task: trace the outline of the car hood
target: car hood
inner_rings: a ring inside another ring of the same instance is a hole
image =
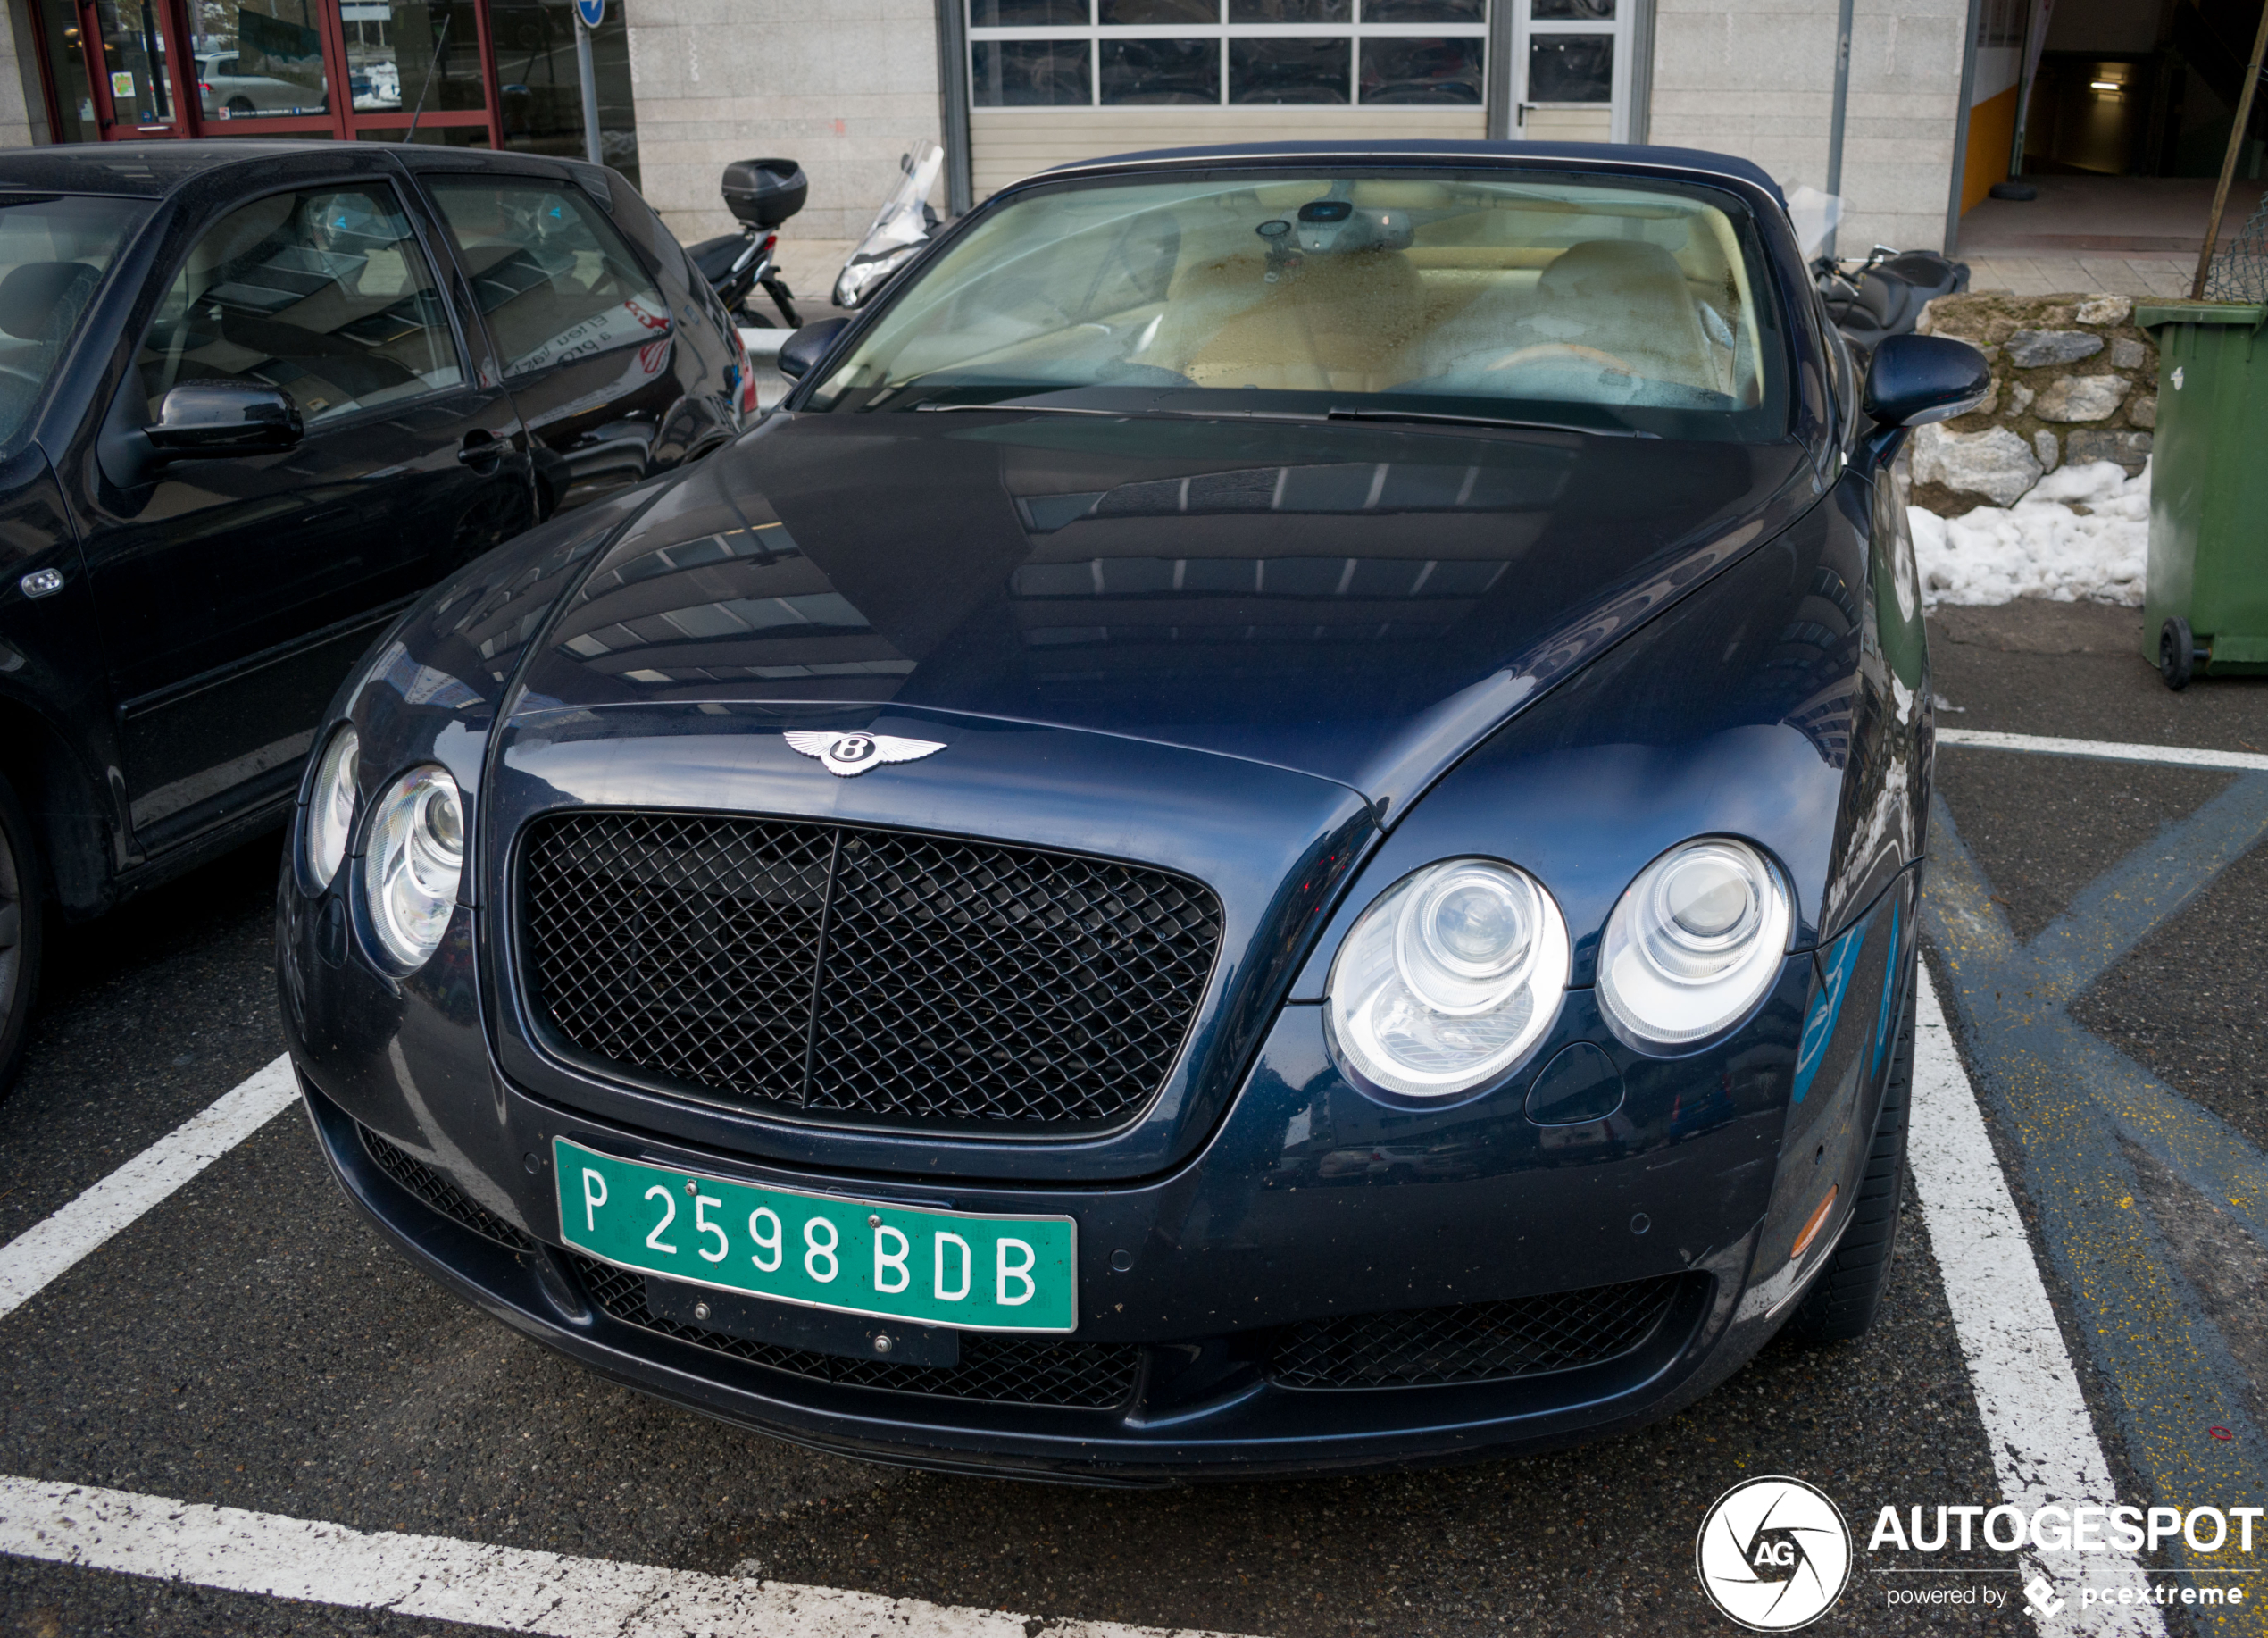
[[[810,726],[863,727],[884,706],[1109,734],[1264,763],[1349,785],[1389,815],[1521,704],[1809,506],[1816,494],[1801,446],[1213,419],[986,413],[778,415],[669,488],[598,560],[522,674],[518,714],[619,705],[766,704]]]

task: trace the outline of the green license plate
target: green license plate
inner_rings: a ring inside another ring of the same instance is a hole
[[[747,1184],[621,1159],[554,1139],[563,1237],[569,1245],[606,1262],[640,1272],[800,1305],[970,1330],[1069,1333],[1076,1328],[1076,1224],[1061,1216],[986,1216]]]

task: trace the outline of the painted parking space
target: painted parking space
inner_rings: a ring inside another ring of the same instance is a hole
[[[2096,1049],[2039,1022],[2083,1004],[2255,858],[2247,765],[2180,770],[2208,783],[2118,832],[2113,857],[2047,870],[2017,929],[1992,871],[2014,875],[1991,793],[2050,756],[1984,742],[1947,750],[1941,868],[1927,915],[1947,1024],[1923,1020],[1918,1100],[1939,1141],[1917,1137],[1893,1288],[1882,1324],[1861,1343],[1813,1352],[1779,1344],[1705,1400],[1655,1427],[1548,1456],[1440,1471],[1168,1492],[1073,1491],[869,1467],[702,1422],[575,1371],[436,1291],[380,1245],[338,1199],[296,1112],[257,1122],[259,1091],[212,1116],[267,1063],[228,1032],[195,1101],[178,1093],[188,1032],[252,1004],[273,858],[241,864],[196,907],[222,962],[171,947],[143,965],[115,954],[51,1003],[31,1080],[5,1110],[0,1166],[41,1204],[0,1251],[0,1630],[732,1632],[1181,1630],[1248,1633],[1731,1631],[1702,1599],[1691,1571],[1694,1530],[1718,1493],[1762,1473],[1801,1475],[1840,1503],[1860,1548],[1851,1583],[1819,1631],[2249,1631],[2248,1610],[2081,1604],[2089,1589],[2161,1591],[2204,1581],[2177,1536],[2131,1568],[2079,1554],[1864,1550],[1882,1509],[2258,1501],[2249,1374],[2223,1320],[2162,1241],[2164,1175],[2249,1233],[2258,1151],[2238,1127],[2157,1075],[2095,1074]],[[90,1166],[75,1110],[164,1107]],[[2124,1187],[2103,1209],[2041,1200],[2066,1149],[2075,1199]],[[2054,756],[2094,808],[2109,809],[2091,756]],[[1897,1601],[1920,1586],[1974,1591],[1966,1603]],[[2043,1578],[2056,1615],[2038,1617],[2023,1588]],[[2003,1010],[2019,962],[2033,995]]]

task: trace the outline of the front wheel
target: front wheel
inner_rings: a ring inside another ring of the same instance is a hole
[[[2159,664],[2163,679],[2169,689],[2177,691],[2185,689],[2193,678],[2196,656],[2194,634],[2189,622],[2182,616],[2173,616],[2166,620],[2162,627],[2159,648]]]
[[[42,876],[31,829],[7,781],[0,778],[0,1099],[13,1089],[28,1034],[29,1020],[38,977],[42,927]]]
[[[1911,974],[1867,1162],[1859,1180],[1853,1216],[1832,1256],[1818,1274],[1784,1330],[1792,1341],[1813,1345],[1858,1339],[1872,1327],[1890,1277],[1904,1178],[1913,1073],[1914,983]]]

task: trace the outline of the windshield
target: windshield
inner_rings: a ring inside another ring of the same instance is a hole
[[[14,442],[53,372],[122,238],[147,214],[147,205],[109,197],[47,197],[0,201],[0,447]]]
[[[1071,183],[1021,197],[988,216],[898,294],[876,328],[815,390],[804,407],[836,411],[930,410],[1015,402],[1018,407],[1528,422],[1680,438],[1757,440],[1785,436],[1783,346],[1752,221],[1736,198],[1711,188],[1528,173],[1413,174],[1197,172],[1163,181]]]

